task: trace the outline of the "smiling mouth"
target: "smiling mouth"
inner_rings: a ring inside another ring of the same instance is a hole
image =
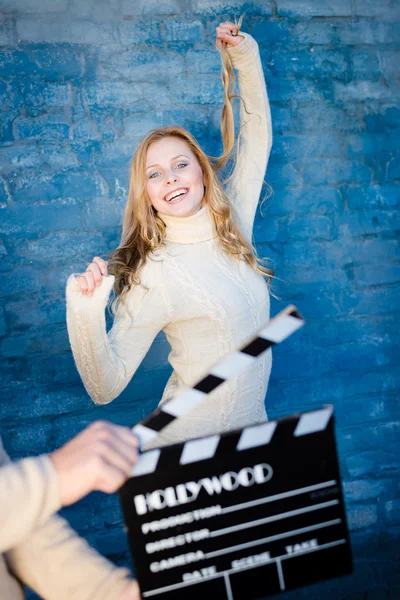
[[[164,198],[165,201],[172,204],[177,203],[183,199],[187,194],[189,190],[189,188],[181,188],[175,192],[178,195],[173,195],[173,193],[167,194]],[[171,195],[171,199],[166,199]]]

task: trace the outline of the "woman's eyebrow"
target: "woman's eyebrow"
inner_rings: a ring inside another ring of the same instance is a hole
[[[180,154],[182,155],[178,155],[172,158],[171,157],[171,162],[176,159],[182,156],[188,159],[189,161],[189,157],[186,156],[186,155]],[[146,170],[152,167],[156,166],[160,166],[161,165],[153,164],[155,165],[151,165],[147,167],[146,166]]]

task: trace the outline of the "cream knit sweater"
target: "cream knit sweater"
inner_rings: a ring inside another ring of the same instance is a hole
[[[191,217],[161,216],[167,225],[166,244],[149,259],[140,273],[141,284],[130,291],[126,299],[126,308],[120,305],[111,330],[107,335],[105,324],[105,309],[114,281],[114,276],[105,277],[91,298],[81,294],[75,276],[70,276],[67,285],[67,324],[74,359],[86,389],[95,403],[102,404],[110,402],[122,392],[136,371],[158,332],[163,330],[171,346],[169,361],[174,369],[165,389],[161,404],[183,387],[194,384],[210,367],[246,341],[269,317],[270,306],[267,286],[263,278],[247,264],[226,255],[220,248],[209,208],[205,206]],[[228,50],[238,74],[239,89],[248,113],[241,106],[240,117],[243,130],[236,175],[227,185],[226,192],[234,206],[243,232],[250,238],[272,141],[270,112],[257,42],[249,35],[244,33],[245,39]],[[170,424],[162,433],[153,445],[159,446],[241,427],[267,420],[264,403],[271,366],[270,350],[243,374],[233,378],[211,393],[204,402],[184,417]]]

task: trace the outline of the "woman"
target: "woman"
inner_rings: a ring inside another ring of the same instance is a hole
[[[74,358],[87,391],[96,404],[105,404],[117,397],[129,382],[159,331],[163,330],[171,346],[169,361],[174,369],[163,394],[161,405],[180,389],[194,383],[213,365],[242,344],[269,318],[269,292],[264,277],[271,278],[271,272],[259,264],[251,246],[252,228],[272,141],[270,112],[257,43],[249,34],[238,34],[240,26],[226,21],[218,26],[216,45],[223,57],[225,102],[221,125],[225,151],[214,167],[191,135],[179,126],[150,132],[139,145],[132,161],[129,196],[125,212],[121,244],[111,257],[113,277],[108,275],[106,262],[96,257],[83,275],[69,277],[67,288],[67,323]],[[271,366],[271,355],[269,351],[257,364],[212,392],[203,403],[184,417],[170,424],[153,444],[159,446],[261,422],[267,419],[264,402]],[[225,164],[233,146],[234,132],[231,100],[232,64],[238,71],[241,106],[241,133],[235,171],[224,189],[214,172]],[[114,325],[107,336],[104,311],[113,285],[117,295]]]

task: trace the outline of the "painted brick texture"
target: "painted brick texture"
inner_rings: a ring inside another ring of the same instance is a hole
[[[218,53],[214,49],[214,27],[246,10],[244,28],[258,40],[271,101],[274,141],[267,177],[274,193],[263,204],[256,218],[255,241],[260,256],[272,258],[277,278],[273,289],[282,301],[273,300],[272,313],[293,301],[308,321],[303,331],[276,350],[266,403],[270,419],[332,402],[336,410],[338,446],[355,561],[355,575],[296,592],[296,599],[395,598],[399,590],[398,551],[400,534],[399,477],[399,302],[400,264],[398,255],[400,154],[399,3],[394,0],[274,0],[252,2],[197,0],[165,0],[161,3],[121,0],[1,0],[0,5],[0,298],[0,424],[5,444],[13,458],[51,451],[97,417],[131,425],[156,406],[170,371],[167,362],[168,347],[159,335],[127,390],[109,406],[95,407],[84,391],[69,348],[65,322],[64,289],[68,274],[83,270],[93,255],[108,253],[118,242],[123,209],[127,194],[129,161],[138,142],[151,128],[177,123],[187,127],[211,156],[221,151],[219,128],[222,100]],[[121,565],[129,561],[117,499],[94,494],[64,513],[73,525],[106,555]]]

